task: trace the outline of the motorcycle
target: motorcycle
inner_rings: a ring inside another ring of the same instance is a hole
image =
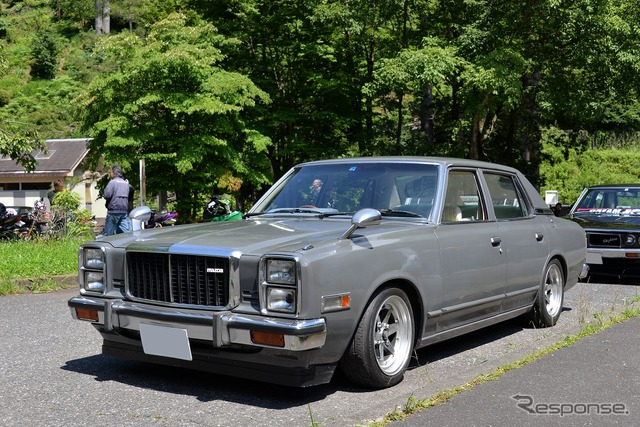
[[[158,212],[151,209],[151,216],[149,220],[144,224],[144,229],[152,228],[169,226],[173,226],[177,222],[178,212]]]
[[[43,198],[41,198],[34,203],[34,209],[27,214],[21,217],[22,224],[19,229],[20,237],[26,240],[29,240],[35,236],[48,233],[50,226],[50,213],[47,208]]]
[[[229,207],[231,203],[226,197],[218,195],[214,195],[211,200],[207,205],[203,214],[203,220],[208,221],[228,221],[241,220],[243,214],[239,211],[231,211]]]
[[[19,230],[21,223],[21,215],[19,215],[12,210],[8,210],[4,204],[0,203],[0,240],[5,240],[16,239],[18,236]]]

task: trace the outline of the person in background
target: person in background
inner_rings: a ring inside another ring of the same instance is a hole
[[[323,182],[322,181],[321,179],[314,179],[313,183],[312,184],[312,190],[313,194],[317,197],[322,187]]]
[[[560,217],[558,216],[562,216],[562,203],[558,202],[553,208],[554,215]]]
[[[60,192],[64,189],[64,182],[59,179],[54,182],[54,186],[53,190],[52,190],[47,193],[47,197],[49,201],[49,205],[50,207],[56,194]]]
[[[124,179],[122,169],[118,164],[112,164],[110,172],[110,180],[105,189],[103,195],[106,201],[107,213],[103,235],[108,236],[116,234],[131,232],[132,228],[131,220],[128,216],[130,203],[131,185]]]
[[[307,201],[306,203],[310,205],[316,205],[318,201],[318,197],[322,188],[323,182],[321,179],[314,179],[310,188],[310,192],[307,197]]]

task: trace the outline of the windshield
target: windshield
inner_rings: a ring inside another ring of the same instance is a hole
[[[337,164],[309,165],[295,169],[288,177],[257,203],[251,214],[262,213],[320,213],[324,214],[351,213],[364,208],[373,208],[382,211],[404,211],[406,216],[416,216],[429,217],[435,196],[438,182],[437,173],[438,169],[437,165],[400,163],[339,163]],[[408,211],[419,215],[406,215]]]
[[[640,215],[640,188],[595,188],[587,191],[577,205],[574,214],[622,215]]]

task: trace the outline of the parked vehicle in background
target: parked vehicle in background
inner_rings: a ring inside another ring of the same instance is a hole
[[[612,276],[640,276],[640,184],[632,185],[602,185],[585,188],[567,216],[584,228],[587,236],[587,261],[593,274]]]
[[[103,337],[103,354],[197,369],[294,386],[307,386],[329,382],[338,365],[352,382],[377,389],[392,386],[401,380],[415,349],[525,314],[538,327],[554,326],[562,311],[564,293],[587,275],[585,231],[573,222],[555,216],[521,172],[505,166],[468,160],[418,157],[373,157],[306,162],[291,169],[260,199],[241,221],[221,221],[145,230],[113,236],[83,245],[79,253],[80,296],[68,300],[73,318],[91,322]],[[151,210],[137,208],[135,216],[146,222]]]
[[[171,226],[175,225],[177,221],[178,213],[173,211],[169,212],[161,212],[152,210],[149,220],[144,223],[144,228],[150,228]]]
[[[19,233],[19,229],[21,225],[21,215],[18,214],[18,210],[11,207],[7,208],[4,204],[0,203],[0,240],[7,240],[16,239]]]
[[[24,214],[22,215],[22,219],[23,224],[20,229],[20,237],[26,240],[30,240],[34,237],[44,235],[50,230],[51,216],[44,201],[44,198],[41,198],[34,203],[34,207]]]
[[[230,207],[231,203],[229,199],[222,195],[214,195],[206,206],[203,213],[203,221],[228,221],[241,220],[243,216],[242,212],[235,210],[231,211]]]

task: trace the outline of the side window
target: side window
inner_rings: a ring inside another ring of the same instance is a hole
[[[449,222],[466,221],[482,221],[487,219],[486,212],[482,204],[480,196],[477,178],[474,171],[464,170],[450,170],[448,174],[448,180],[441,222],[445,223]]]
[[[485,173],[484,176],[489,190],[494,212],[497,219],[514,219],[528,216],[527,205],[520,192],[513,177],[508,175],[503,175],[492,173]]]

